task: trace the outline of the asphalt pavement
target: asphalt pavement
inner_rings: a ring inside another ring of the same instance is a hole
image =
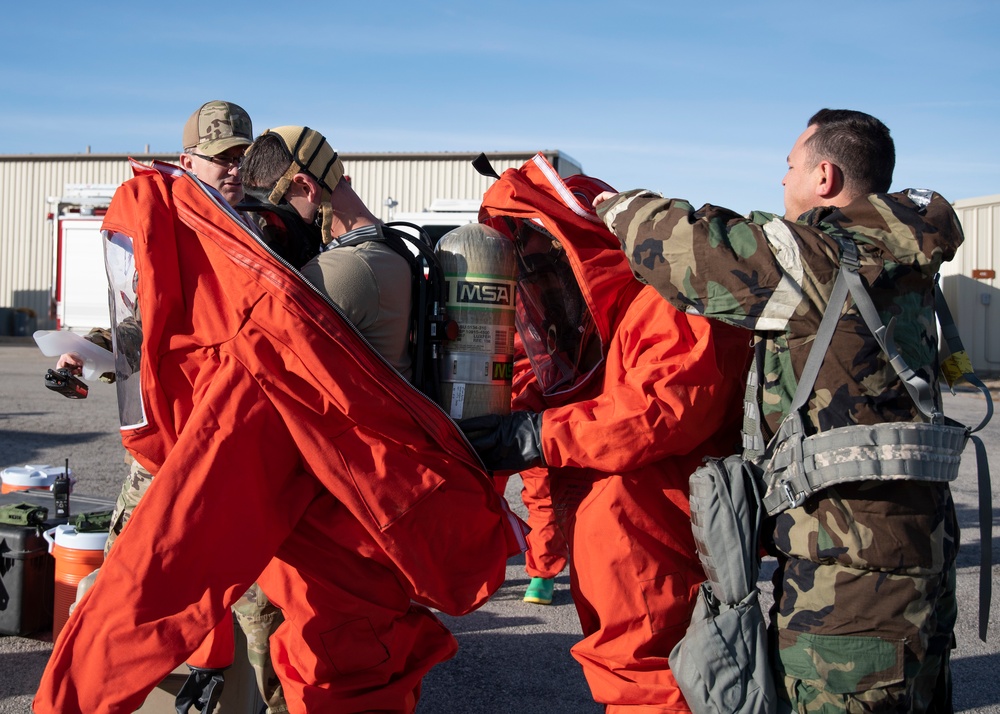
[[[480,610],[460,618],[441,616],[461,645],[456,657],[432,670],[425,679],[418,714],[597,714],[604,709],[593,702],[580,669],[568,650],[581,634],[569,593],[567,572],[558,577],[552,606],[527,605],[521,599],[528,580],[520,557],[510,560],[505,585]],[[87,400],[69,400],[45,388],[42,377],[53,360],[42,355],[30,339],[0,337],[0,469],[29,463],[61,465],[67,457],[78,479],[77,492],[91,496],[113,500],[126,473],[117,427],[115,387],[93,382]],[[1000,714],[1000,568],[992,565],[993,600],[987,644],[977,638],[980,539],[974,450],[966,449],[960,476],[952,487],[963,529],[958,571],[960,610],[953,658],[955,711]],[[52,646],[50,632],[24,637],[0,636],[0,714],[27,712]],[[969,391],[945,398],[947,415],[969,424],[977,423],[984,412],[984,400]],[[982,432],[993,470],[993,491],[998,489],[1000,469],[1000,415]],[[993,563],[1000,561],[998,509],[992,508]],[[512,507],[524,515],[519,496],[520,479],[512,478],[507,495]],[[769,568],[763,568],[761,590],[769,591]]]

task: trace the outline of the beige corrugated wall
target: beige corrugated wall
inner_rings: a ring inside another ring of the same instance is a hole
[[[413,212],[425,210],[435,198],[480,200],[493,179],[479,175],[471,166],[473,154],[443,155],[344,154],[345,173],[351,178],[352,186],[369,208],[384,220],[390,219],[385,203],[390,197],[397,202],[394,212]],[[518,167],[530,158],[531,154],[491,156],[491,162],[498,174],[509,168]]]
[[[53,279],[54,225],[46,216],[56,208],[46,202],[49,197],[62,197],[66,184],[117,184],[132,176],[124,155],[82,155],[62,156],[26,155],[22,156],[0,156],[0,308],[28,308],[36,314],[39,328],[51,327],[48,317]],[[382,219],[390,218],[385,202],[390,197],[396,201],[395,212],[423,211],[435,198],[480,199],[492,180],[478,174],[470,165],[475,153],[374,154],[341,154],[355,189],[368,206]],[[489,153],[491,162],[498,173],[526,162],[535,152]],[[563,176],[580,172],[580,166],[559,151],[543,151]],[[154,159],[176,162],[176,154],[144,154],[133,156],[143,162]]]
[[[965,242],[958,251],[954,260],[942,266],[942,288],[958,327],[961,338],[975,370],[982,376],[1000,376],[1000,258],[1000,194],[957,201],[953,204],[965,234]]]

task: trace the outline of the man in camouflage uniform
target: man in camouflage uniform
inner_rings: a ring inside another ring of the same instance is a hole
[[[855,242],[861,257],[860,274],[884,324],[896,316],[895,343],[908,364],[922,377],[935,384],[938,370],[933,281],[942,261],[951,260],[964,235],[948,201],[930,191],[888,192],[896,155],[887,127],[863,112],[823,109],[813,116],[789,154],[785,186],[785,217],[754,211],[747,218],[708,204],[697,211],[684,200],[668,200],[643,189],[597,197],[598,213],[620,240],[637,276],[678,307],[753,330],[761,386],[755,395],[765,440],[774,434],[788,409],[839,271],[838,237]],[[955,576],[958,526],[948,485],[907,479],[903,481],[861,481],[824,489],[773,519],[770,547],[778,561],[772,617],[772,661],[780,695],[798,712],[952,712],[949,657],[956,615]],[[854,306],[842,315],[804,411],[809,433],[851,425],[924,420]]]
[[[245,198],[240,173],[243,155],[253,138],[251,118],[243,108],[233,103],[215,100],[205,103],[188,118],[182,133],[183,151],[177,163],[216,191],[233,207]],[[269,714],[279,714],[287,711],[281,687],[270,660],[269,637],[283,621],[281,611],[271,604],[256,582],[233,606],[233,611],[247,640],[248,658]],[[117,499],[105,548],[105,557],[151,483],[153,476],[127,453],[129,471]],[[213,681],[221,684],[222,674],[217,670],[192,668],[189,691],[178,695],[178,711],[188,711],[191,706],[202,709],[196,702],[211,689]],[[138,320],[128,329],[120,325],[116,335],[120,350],[137,370],[142,335]],[[112,352],[113,346],[110,331],[95,327],[86,338]],[[77,373],[82,370],[82,359],[73,353],[60,356],[56,368],[68,368]],[[245,216],[248,227],[262,235],[256,223]],[[102,381],[114,381],[114,374],[102,375]],[[83,585],[84,592],[92,582]]]

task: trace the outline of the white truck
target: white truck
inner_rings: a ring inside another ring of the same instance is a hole
[[[48,203],[55,206],[48,216],[53,223],[53,289],[52,302],[56,327],[84,333],[95,327],[109,328],[108,287],[104,259],[103,243],[100,230],[103,218],[117,185],[113,184],[65,184],[64,196],[48,198]]]
[[[473,199],[447,199],[439,198],[433,200],[427,210],[416,212],[402,212],[390,214],[389,222],[403,222],[415,224],[422,227],[429,235],[433,245],[445,234],[461,225],[477,222],[480,205],[480,201]],[[409,233],[416,233],[410,229]]]

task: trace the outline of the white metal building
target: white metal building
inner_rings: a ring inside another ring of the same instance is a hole
[[[131,177],[126,155],[79,154],[75,155],[18,155],[0,156],[0,335],[19,317],[31,316],[31,328],[52,328],[50,315],[54,268],[55,219],[56,203],[68,184],[119,184]],[[478,174],[471,165],[476,153],[375,153],[341,154],[345,169],[361,199],[382,219],[391,221],[392,213],[423,211],[436,199],[480,199],[492,180]],[[488,157],[498,173],[522,165],[537,152],[488,152]],[[562,176],[582,173],[580,165],[558,150],[541,151]],[[177,154],[146,154],[133,155],[136,160],[177,162]]]
[[[942,266],[942,289],[951,309],[961,337],[976,372],[981,376],[1000,376],[1000,282],[997,275],[1000,259],[1000,194],[956,201],[954,205],[965,234],[965,241],[954,260]]]

